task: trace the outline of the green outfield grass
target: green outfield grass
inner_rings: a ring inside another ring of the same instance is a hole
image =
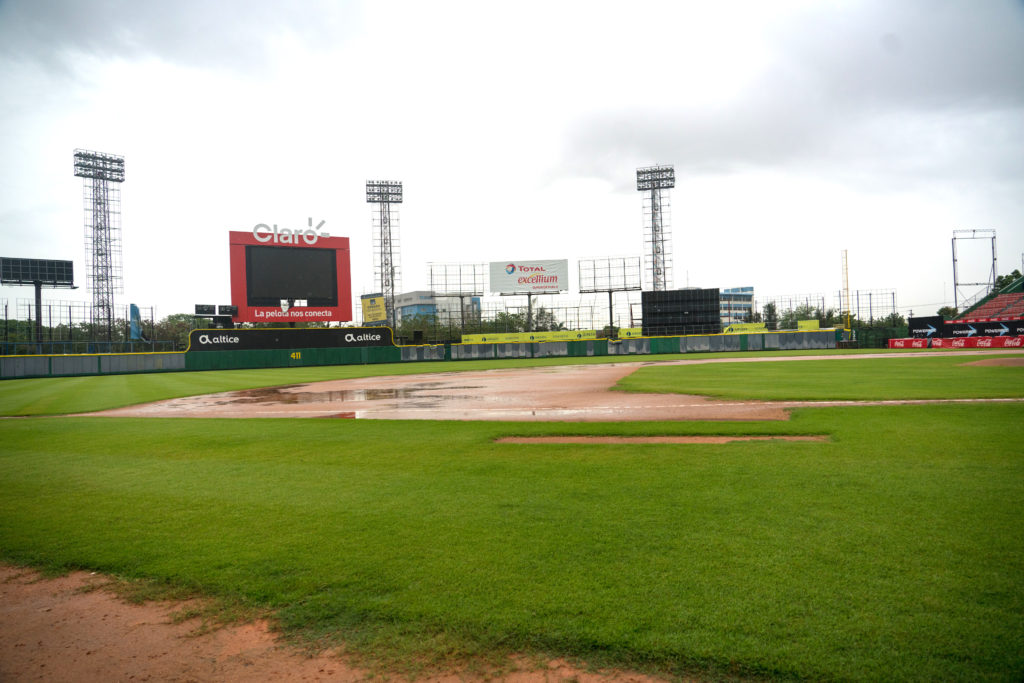
[[[140,581],[150,588],[208,596],[229,613],[270,613],[295,640],[337,644],[400,671],[511,652],[580,658],[583,662],[699,677],[840,680],[1021,680],[1024,670],[1024,403],[800,409],[787,422],[641,423],[453,423],[411,421],[40,418],[0,420],[0,560],[56,571],[82,567]],[[646,366],[622,383],[628,389],[766,398],[861,399],[1022,396],[1021,368],[966,366],[978,356]],[[65,413],[190,394],[377,374],[566,364],[566,358],[536,362],[503,361],[162,374],[0,382],[0,410],[8,414]],[[518,445],[493,443],[501,435],[821,434],[827,443],[753,442],[718,445]],[[619,357],[581,362],[623,362]]]
[[[823,360],[805,360],[770,363],[724,363],[650,366],[642,368],[619,382],[617,388],[628,391],[693,394],[738,399],[781,400],[867,400],[1024,397],[1024,367],[979,366],[973,363],[997,356],[923,356],[874,359],[847,358]]]
[[[665,355],[456,361],[447,362],[341,366],[327,366],[192,372],[177,372],[57,378],[12,379],[0,381],[0,415],[50,415],[89,412],[185,396],[329,380],[374,376],[549,366],[591,363],[647,362],[694,357],[680,354]],[[815,352],[768,352],[743,354],[748,357],[810,354]],[[699,354],[700,359],[729,357],[737,354]],[[835,355],[851,351],[830,351]]]
[[[505,652],[544,653],[664,673],[825,680],[1021,680],[1024,670],[1024,464],[1021,446],[1024,405],[1003,404],[803,409],[790,422],[597,424],[55,418],[0,420],[0,555],[9,562],[53,569],[85,568],[192,590],[237,606],[271,611],[290,636],[339,643],[395,666]],[[500,435],[599,434],[828,434],[829,443],[756,442],[698,446],[515,445],[493,443]]]

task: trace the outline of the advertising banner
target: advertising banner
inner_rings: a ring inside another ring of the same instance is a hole
[[[463,344],[476,344],[489,343],[493,344],[502,343],[519,343],[519,333],[488,333],[486,334],[463,334],[461,338]]]
[[[820,320],[797,320],[797,329],[803,331],[817,330],[820,329]]]
[[[505,294],[553,293],[569,291],[568,260],[534,260],[530,261],[490,262],[490,292]]]
[[[731,323],[724,331],[724,333],[729,334],[751,333],[762,332],[766,332],[766,324],[762,322],[760,323]]]
[[[597,330],[575,330],[567,331],[518,333],[498,333],[462,335],[462,344],[502,343],[534,343],[556,341],[576,341],[597,339]]]
[[[372,323],[384,322],[387,318],[384,298],[380,295],[365,295],[361,297],[362,315],[363,322],[367,324]]]
[[[921,338],[911,338],[907,339],[889,339],[888,348],[892,349],[905,348],[929,348],[929,340]]]
[[[945,319],[941,316],[930,316],[926,317],[911,317],[908,322],[910,336],[916,338],[936,338],[944,336],[945,324]]]
[[[1024,336],[1024,321],[1016,320],[1008,320],[1004,321],[965,323],[944,323],[944,336],[953,338],[990,336],[995,337],[1006,337]]]
[[[354,348],[376,346],[393,346],[392,331],[386,327],[353,327],[349,328],[284,328],[216,330],[194,330],[190,333],[188,352],[238,350],[279,349],[344,348]]]
[[[931,345],[932,348],[1024,348],[1024,336],[1019,336],[1015,337],[966,337],[939,339],[931,339]]]
[[[597,339],[597,330],[566,330],[564,331],[557,331],[551,333],[556,341],[571,341],[592,340]]]
[[[642,328],[638,327],[636,328],[620,328],[618,332],[619,338],[637,338],[642,337]]]

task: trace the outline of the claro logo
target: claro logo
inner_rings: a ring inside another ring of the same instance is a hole
[[[348,343],[375,341],[381,341],[383,335],[368,333],[356,335],[351,333],[345,334],[345,341]]]
[[[240,340],[238,336],[222,335],[216,335],[212,336],[205,334],[199,335],[199,343],[203,345],[218,344],[238,344]]]
[[[298,244],[300,239],[307,245],[314,245],[320,237],[330,237],[326,232],[320,233],[316,232],[326,223],[323,219],[314,229],[311,216],[308,220],[309,228],[304,230],[279,229],[277,225],[257,224],[253,229],[253,234],[256,240],[263,243]]]

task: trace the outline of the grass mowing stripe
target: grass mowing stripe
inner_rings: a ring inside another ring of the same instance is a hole
[[[617,386],[621,391],[693,394],[733,399],[782,400],[873,400],[1024,397],[1024,366],[983,366],[970,364],[983,359],[973,356],[968,358],[950,357],[823,360],[776,363],[737,363],[646,366],[620,380]]]
[[[745,431],[829,433],[833,444],[748,443],[675,447],[527,446],[494,444],[493,438],[513,434],[718,432],[721,423],[610,425],[254,420],[38,419],[0,422],[0,551],[6,560],[55,567],[84,567],[171,582],[276,611],[289,633],[338,638],[377,655],[443,657],[451,651],[536,650],[629,666],[831,679],[951,680],[1016,679],[1024,672],[1024,473],[1019,444],[1024,405],[800,409],[790,423],[737,425]]]

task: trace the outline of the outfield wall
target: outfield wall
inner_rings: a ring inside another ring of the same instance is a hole
[[[370,364],[412,362],[440,362],[452,360],[620,356],[706,352],[732,352],[774,350],[835,349],[842,335],[841,329],[753,334],[701,335],[678,337],[655,337],[617,340],[595,339],[533,343],[452,344],[420,346],[372,346],[352,348],[261,349],[159,353],[31,356],[0,356],[0,379],[162,372],[243,369],[281,367]]]
[[[28,377],[69,376],[134,373],[145,372],[181,371],[186,369],[185,353],[178,352],[162,353],[110,354],[55,355],[47,356],[10,356],[0,357],[0,379]]]

